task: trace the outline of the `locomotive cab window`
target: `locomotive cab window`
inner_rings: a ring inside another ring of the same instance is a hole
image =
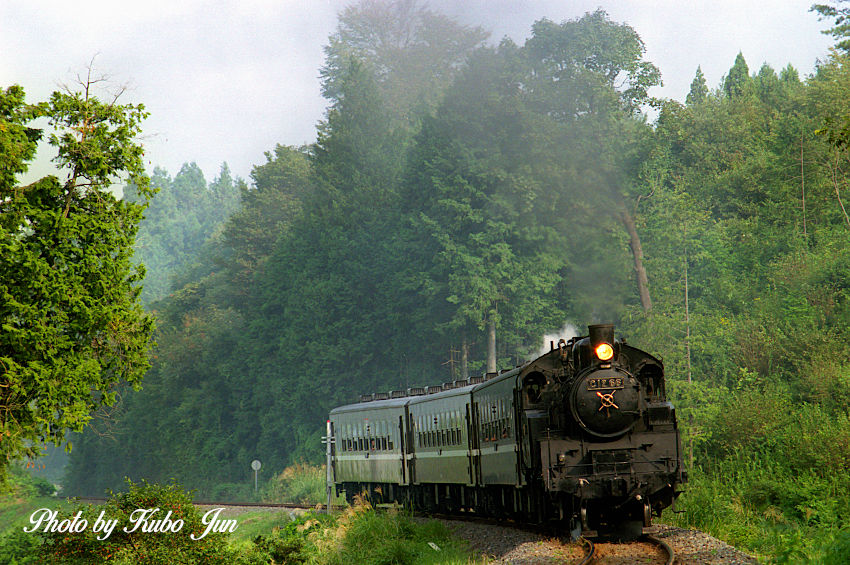
[[[541,372],[532,372],[523,379],[523,396],[526,405],[532,404],[536,404],[542,401],[542,393],[546,383],[546,378]]]

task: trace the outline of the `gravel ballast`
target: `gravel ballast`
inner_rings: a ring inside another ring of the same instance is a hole
[[[506,526],[455,521],[445,521],[448,528],[457,536],[467,541],[475,552],[487,557],[490,565],[562,565],[566,562],[578,561],[586,552],[580,543],[569,543],[534,532]],[[671,545],[676,555],[676,564],[684,565],[747,564],[758,563],[756,559],[703,532],[663,525],[659,525],[659,531],[655,536]],[[646,542],[626,543],[597,543],[594,564],[607,564],[664,563],[666,556],[665,552],[653,544]]]

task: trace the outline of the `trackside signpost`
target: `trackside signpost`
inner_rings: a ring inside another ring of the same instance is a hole
[[[258,460],[254,460],[251,464],[251,468],[254,470],[255,474],[255,494],[257,493],[258,487],[258,483],[257,474],[261,467],[261,462]]]
[[[331,514],[331,508],[333,492],[333,471],[332,467],[333,447],[335,440],[333,436],[333,430],[331,421],[328,419],[326,429],[326,436],[323,436],[322,441],[326,446],[326,480],[327,502],[327,513]]]

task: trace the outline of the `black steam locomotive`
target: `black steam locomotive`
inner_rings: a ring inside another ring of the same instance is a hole
[[[658,358],[614,338],[614,325],[591,325],[588,336],[553,343],[549,352],[515,369],[435,386],[361,396],[361,402],[332,409],[330,420],[335,440],[331,457],[334,484],[338,493],[344,491],[349,500],[364,491],[372,500],[406,502],[424,511],[506,517],[529,523],[562,522],[576,535],[592,536],[607,533],[630,536],[651,532],[651,517],[672,504],[679,493],[678,487],[686,480],[674,407],[666,400],[663,364]]]

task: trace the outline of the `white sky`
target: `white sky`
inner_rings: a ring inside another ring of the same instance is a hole
[[[144,103],[152,115],[145,123],[146,158],[152,167],[161,165],[174,175],[184,162],[197,161],[208,181],[217,176],[221,163],[226,161],[234,173],[247,179],[253,165],[265,162],[263,153],[280,144],[295,145],[315,141],[315,124],[324,117],[325,100],[321,98],[318,71],[323,63],[323,47],[336,26],[336,13],[352,2],[344,0],[109,0],[0,0],[0,88],[19,83],[26,89],[28,102],[42,101],[62,83],[71,83],[95,55],[94,69],[131,88],[122,100]],[[753,73],[766,61],[778,71],[791,62],[804,77],[813,71],[817,58],[825,59],[833,39],[819,32],[830,25],[808,10],[814,0],[724,0],[720,1],[650,0],[430,0],[429,7],[491,31],[494,42],[506,35],[521,45],[535,20],[545,17],[557,22],[578,17],[601,6],[613,21],[629,23],[646,43],[646,58],[661,69],[665,85],[651,94],[683,101],[699,64],[711,88],[716,87],[741,50]]]

